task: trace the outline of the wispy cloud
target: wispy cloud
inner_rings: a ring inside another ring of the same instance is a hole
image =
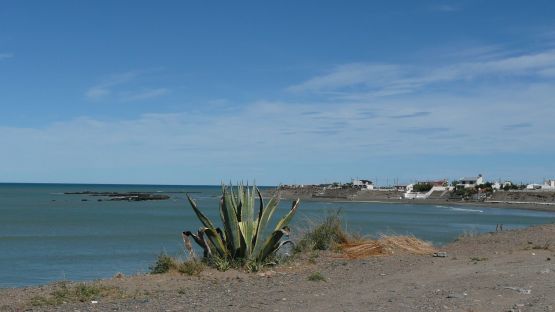
[[[390,118],[395,119],[402,119],[413,118],[422,117],[426,116],[431,115],[431,112],[425,111],[419,111],[421,112],[416,112],[408,114],[404,114],[398,115],[390,116]]]
[[[431,10],[435,11],[446,12],[452,12],[459,11],[461,10],[460,6],[453,5],[449,4],[438,4],[440,5],[430,6]]]
[[[7,59],[13,58],[14,56],[14,54],[12,53],[0,53],[0,61]]]
[[[408,66],[400,64],[372,64],[360,63],[341,65],[334,68],[328,73],[311,78],[299,84],[291,86],[287,90],[294,92],[306,92],[323,95],[336,99],[351,100],[366,100],[371,98],[391,96],[416,92],[429,87],[458,81],[469,82],[491,78],[550,77],[555,70],[555,50],[549,50],[541,52],[525,54],[482,61],[457,63],[449,65],[431,67],[415,66]]]
[[[158,88],[154,89],[150,89],[139,91],[133,92],[129,92],[122,94],[122,100],[125,101],[140,101],[158,97],[166,95],[169,93],[169,89],[165,88]]]
[[[422,95],[391,99],[386,97],[366,102],[339,101],[334,103],[261,101],[244,105],[239,109],[221,114],[201,111],[169,114],[144,114],[138,118],[123,120],[106,120],[90,118],[78,118],[36,128],[0,127],[0,146],[10,146],[10,152],[0,154],[0,163],[25,162],[28,166],[18,168],[17,175],[44,173],[45,177],[62,176],[67,180],[75,179],[101,181],[103,176],[113,177],[116,172],[135,172],[134,181],[152,183],[160,181],[168,183],[187,183],[186,176],[204,177],[201,182],[216,183],[223,177],[244,178],[249,179],[256,175],[270,177],[272,182],[291,181],[291,171],[282,168],[304,168],[312,166],[335,168],[345,177],[347,168],[335,164],[349,155],[354,169],[361,170],[359,164],[383,157],[406,157],[416,155],[432,155],[436,159],[466,155],[492,155],[525,151],[548,154],[555,152],[555,139],[552,134],[552,121],[555,111],[552,101],[555,96],[555,89],[549,84],[535,83],[524,87],[496,86],[463,97],[445,94]],[[512,131],[510,137],[506,132],[510,129],[535,129],[534,137],[527,131]],[[255,174],[253,170],[262,170],[263,174]],[[41,166],[46,160],[51,166]],[[36,150],[46,151],[37,155]],[[4,169],[4,177],[10,173]],[[111,182],[127,182],[123,179]]]
[[[113,75],[105,79],[100,83],[89,88],[85,93],[86,98],[96,101],[109,98],[115,99],[119,101],[128,102],[140,101],[160,97],[166,95],[171,91],[167,88],[147,88],[136,86],[135,81],[141,77],[147,75],[147,73],[143,71],[132,71]]]
[[[519,129],[528,128],[532,127],[532,123],[527,122],[523,122],[521,123],[517,123],[506,125],[503,128],[507,130],[515,130]]]

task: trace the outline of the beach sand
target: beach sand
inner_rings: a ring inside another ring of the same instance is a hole
[[[224,272],[207,269],[198,277],[175,274],[133,276],[99,281],[92,284],[117,288],[116,294],[96,299],[97,303],[86,302],[68,303],[57,306],[31,306],[30,299],[37,296],[49,296],[56,288],[55,284],[43,286],[0,290],[0,311],[20,311],[26,309],[37,311],[319,311],[554,311],[555,304],[555,223],[518,230],[511,230],[464,237],[453,243],[437,249],[447,252],[447,257],[441,258],[425,255],[396,254],[389,256],[377,256],[355,260],[345,260],[338,254],[328,252],[322,253],[316,258],[307,256],[259,273],[246,273],[233,270]],[[326,281],[310,281],[307,277],[318,271]]]

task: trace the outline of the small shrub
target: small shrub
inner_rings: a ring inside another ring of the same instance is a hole
[[[318,252],[316,251],[312,251],[310,254],[309,259],[308,257],[308,262],[311,264],[316,264],[316,260],[319,256]]]
[[[168,255],[164,252],[163,252],[158,255],[155,263],[149,267],[150,271],[150,274],[160,274],[167,273],[171,271],[175,272],[176,271],[180,273],[185,274],[192,276],[198,276],[205,268],[206,264],[194,257],[190,257],[184,261],[175,258]]]
[[[191,259],[181,263],[178,265],[177,270],[181,273],[186,274],[192,276],[198,276],[204,269],[205,265],[201,262],[195,259]]]
[[[487,261],[488,259],[489,258],[481,257],[473,257],[469,259],[474,262]]]
[[[30,299],[30,304],[34,306],[56,306],[64,303],[77,302],[86,302],[92,300],[110,296],[121,297],[123,292],[119,288],[102,286],[98,285],[82,283],[72,287],[69,287],[67,283],[63,282],[58,285],[55,290],[46,296],[35,296]]]
[[[232,267],[232,263],[227,258],[217,257],[214,256],[209,259],[209,264],[210,266],[215,268],[219,271],[220,271],[224,272],[228,270]]]
[[[249,272],[258,272],[262,267],[264,265],[259,262],[252,260],[248,261],[247,261],[245,265],[245,269]]]
[[[343,230],[341,219],[338,211],[327,216],[322,223],[318,224],[305,234],[295,246],[294,251],[299,252],[310,250],[329,250],[334,248],[339,244],[349,241],[349,235]]]
[[[310,274],[307,279],[310,281],[318,282],[321,281],[326,281],[326,278],[319,272],[315,272],[311,274]]]
[[[167,253],[161,252],[163,253],[160,253],[154,265],[150,267],[149,267],[151,275],[152,274],[160,274],[169,272],[171,269],[176,267],[176,264],[174,259],[166,254]]]

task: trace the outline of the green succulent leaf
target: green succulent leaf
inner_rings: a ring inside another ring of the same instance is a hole
[[[211,228],[215,228],[214,224],[212,223],[210,219],[203,214],[198,207],[195,201],[191,198],[189,194],[187,194],[187,197],[190,204],[198,218],[205,227]]]
[[[289,236],[290,232],[289,226],[288,228],[287,226],[279,230],[274,231],[266,240],[263,244],[261,249],[259,253],[256,257],[257,261],[262,261],[272,254],[278,250],[278,248],[282,246],[280,243],[283,236]]]

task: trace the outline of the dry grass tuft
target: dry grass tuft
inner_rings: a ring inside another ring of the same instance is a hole
[[[424,241],[417,238],[413,236],[390,236],[382,235],[379,240],[380,242],[393,251],[397,251],[406,252],[419,255],[432,254],[438,251],[429,243]]]
[[[353,259],[360,259],[372,256],[377,256],[390,255],[396,253],[407,253],[420,255],[431,254],[437,251],[432,245],[413,236],[389,236],[383,235],[377,240],[365,240],[344,243],[339,246],[342,253],[342,258]]]

